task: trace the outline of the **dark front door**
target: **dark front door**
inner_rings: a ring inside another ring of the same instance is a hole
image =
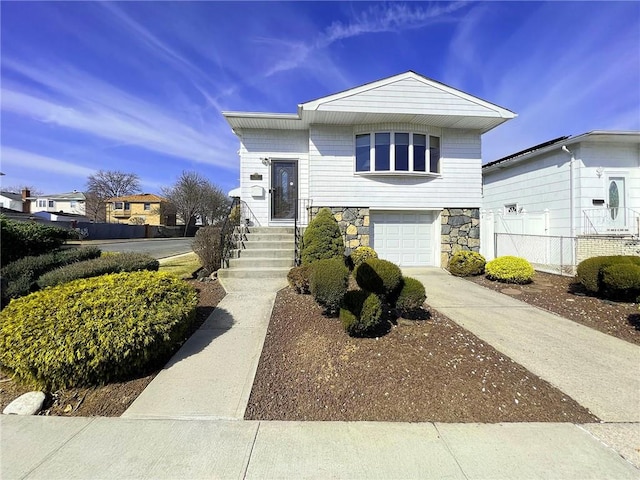
[[[293,220],[295,215],[297,188],[297,161],[281,161],[277,160],[272,162],[271,195],[271,220]]]

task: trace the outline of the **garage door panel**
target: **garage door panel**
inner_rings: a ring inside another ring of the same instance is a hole
[[[372,243],[380,258],[386,259],[402,266],[433,265],[435,261],[433,251],[434,215],[430,212],[371,212],[372,232]]]

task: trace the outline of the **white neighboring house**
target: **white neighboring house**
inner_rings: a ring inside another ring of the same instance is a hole
[[[513,112],[410,71],[298,105],[296,114],[229,112],[222,112],[240,141],[240,196],[252,213],[251,223],[262,226],[293,225],[294,219],[306,224],[308,212],[313,216],[321,207],[329,207],[339,221],[348,250],[363,244],[373,246],[380,256],[404,266],[425,265],[446,266],[452,252],[462,249],[479,250],[479,213],[481,206],[481,135],[516,116]]]
[[[0,201],[3,208],[15,211],[22,212],[23,210],[23,201],[22,194],[18,193],[2,191],[0,194]]]
[[[30,213],[43,212],[82,215],[86,215],[86,198],[83,192],[73,191],[74,192],[47,195],[33,196],[28,197],[30,204]]]
[[[551,236],[606,235],[627,236],[640,234],[640,131],[593,131],[584,134],[570,137],[561,137],[486,164],[482,167],[483,185],[483,208],[508,217],[513,215],[535,214],[548,210],[548,221],[544,231],[512,232],[517,233],[539,233]]]

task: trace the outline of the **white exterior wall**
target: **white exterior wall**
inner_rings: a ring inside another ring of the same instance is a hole
[[[42,212],[47,212],[56,213],[61,211],[65,213],[70,213],[80,215],[86,215],[86,206],[85,201],[77,200],[74,208],[71,205],[72,200],[41,197],[39,197],[35,200],[31,200],[31,213]],[[43,207],[38,207],[38,200],[44,200],[47,206]],[[49,200],[54,201],[54,206],[49,208],[48,204]]]
[[[14,200],[8,197],[3,196],[5,195],[0,195],[1,203],[2,207],[12,210],[22,212],[22,201],[20,200]]]
[[[270,215],[269,203],[270,173],[270,166],[262,164],[262,158],[294,160],[298,160],[298,174],[299,198],[308,198],[309,186],[308,147],[308,131],[266,130],[243,130],[240,135],[241,145],[240,150],[241,162],[240,175],[241,197],[249,206],[258,222],[262,226],[268,226]],[[252,187],[262,187],[263,195],[258,197],[252,196]],[[262,180],[251,180],[249,176],[255,173],[262,174]]]

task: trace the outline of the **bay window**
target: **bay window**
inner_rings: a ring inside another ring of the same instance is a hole
[[[355,167],[356,173],[423,174],[440,174],[440,137],[410,132],[373,132],[355,135]]]

